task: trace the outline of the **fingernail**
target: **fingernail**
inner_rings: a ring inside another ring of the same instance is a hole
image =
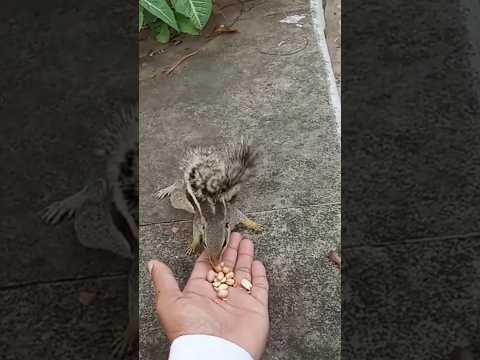
[[[155,261],[151,260],[147,263],[148,272],[149,270],[149,272],[151,276],[152,272],[154,266],[154,262]]]

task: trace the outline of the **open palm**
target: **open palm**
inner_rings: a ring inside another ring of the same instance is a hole
[[[250,294],[241,287],[229,288],[229,295],[227,300],[222,300],[217,297],[211,283],[206,280],[206,274],[211,267],[204,252],[197,260],[191,275],[182,292],[179,288],[178,284],[169,268],[164,264],[158,261],[153,261],[149,263],[156,292],[156,309],[162,325],[168,338],[172,341],[179,336],[198,334],[217,336],[233,342],[248,351],[254,359],[259,359],[265,347],[269,329],[268,304],[268,285],[265,269],[262,263],[254,259],[254,247],[251,241],[242,237],[240,233],[232,233],[228,246],[225,251],[222,260],[226,266],[233,269],[237,283],[244,279],[251,281],[253,286]]]

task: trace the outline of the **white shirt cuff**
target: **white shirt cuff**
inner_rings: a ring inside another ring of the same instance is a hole
[[[254,360],[246,350],[235,344],[222,338],[208,335],[185,335],[177,338],[172,342],[170,349],[169,360],[244,360]]]

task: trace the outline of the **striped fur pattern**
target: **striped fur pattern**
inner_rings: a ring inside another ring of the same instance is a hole
[[[182,167],[185,182],[189,184],[195,197],[201,202],[206,201],[213,203],[221,200],[230,201],[240,190],[241,185],[252,175],[257,155],[248,141],[242,138],[239,142],[216,147],[195,147],[187,151],[182,163]]]
[[[138,227],[138,197],[139,193],[138,150],[138,113],[134,107],[128,109],[124,109],[120,111],[107,130],[104,134],[104,141],[103,148],[107,161],[107,174],[108,182],[113,192],[113,199],[116,206],[126,216],[131,217]]]

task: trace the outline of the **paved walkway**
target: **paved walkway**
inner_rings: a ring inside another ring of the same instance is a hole
[[[271,336],[265,359],[330,359],[340,357],[340,276],[326,258],[328,251],[340,245],[340,153],[337,120],[333,101],[331,69],[323,53],[327,45],[319,46],[318,22],[312,21],[311,3],[303,0],[279,0],[248,3],[233,26],[239,33],[221,36],[202,45],[199,52],[166,77],[161,73],[179,58],[195,49],[195,44],[187,41],[164,50],[147,40],[141,45],[140,94],[140,192],[141,220],[140,309],[141,313],[140,358],[144,360],[164,359],[169,348],[153,312],[153,292],[143,264],[149,258],[159,258],[170,265],[181,282],[185,282],[194,261],[183,254],[191,234],[191,223],[188,214],[172,210],[168,202],[157,202],[152,195],[157,188],[170,184],[178,174],[177,166],[183,147],[193,144],[212,144],[244,135],[252,137],[262,153],[257,177],[251,180],[239,202],[239,206],[267,228],[263,234],[250,236],[255,241],[258,257],[265,262],[271,286]]]

